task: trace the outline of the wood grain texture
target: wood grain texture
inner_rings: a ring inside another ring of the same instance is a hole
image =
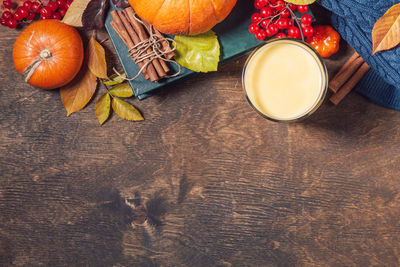
[[[140,102],[132,101],[143,113],[146,119],[143,123],[127,122],[115,115],[100,128],[94,113],[94,103],[67,118],[58,91],[50,92],[29,87],[12,67],[11,45],[19,32],[2,28],[0,42],[1,69],[0,112],[0,266],[398,266],[400,257],[400,113],[375,106],[353,91],[337,108],[326,102],[313,117],[303,122],[289,125],[270,122],[257,115],[246,102],[241,87],[241,73],[245,58],[226,64],[218,73],[202,74],[165,89],[158,95]],[[353,51],[344,45],[340,54],[327,62],[332,75]],[[115,56],[109,48],[106,53],[110,60],[116,62]]]

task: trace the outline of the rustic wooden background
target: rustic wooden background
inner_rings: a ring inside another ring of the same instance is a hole
[[[25,84],[12,67],[12,45],[19,32],[2,27],[0,34],[0,243],[0,266],[400,266],[400,113],[373,105],[358,94],[352,92],[337,108],[326,102],[311,119],[295,124],[280,124],[267,121],[256,114],[246,102],[241,87],[241,73],[245,58],[226,64],[216,73],[202,74],[165,89],[158,95],[143,101],[131,100],[142,111],[146,119],[143,123],[127,122],[114,115],[103,127],[99,126],[94,114],[94,101],[82,111],[67,118],[58,91],[44,91]],[[343,43],[340,53],[326,62],[332,75],[353,51]],[[108,62],[118,62],[108,42]]]

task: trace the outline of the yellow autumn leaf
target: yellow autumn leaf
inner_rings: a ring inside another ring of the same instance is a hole
[[[400,3],[393,6],[376,22],[372,31],[373,49],[372,54],[382,51],[390,49],[396,47],[400,42]]]
[[[308,5],[313,3],[317,0],[285,0],[285,2],[286,2],[298,5]]]
[[[95,107],[95,114],[101,126],[106,120],[107,120],[110,114],[111,98],[109,94],[110,93],[106,93],[96,102]]]
[[[82,21],[82,17],[83,13],[90,1],[91,0],[74,0],[71,4],[62,20],[62,22],[75,27],[81,27],[83,26]]]
[[[93,36],[92,36],[88,44],[86,54],[87,52],[87,58],[88,66],[90,70],[95,76],[99,78],[108,79],[107,72],[107,67],[105,55],[105,51],[101,44],[100,44],[95,40]]]
[[[133,96],[133,91],[129,84],[127,83],[123,83],[118,85],[117,85],[111,88],[109,92],[110,94],[114,96],[127,98]]]
[[[126,77],[126,73],[124,72],[123,71],[120,75],[118,74],[113,74],[109,77],[107,81],[104,81],[104,84],[110,86],[111,86],[115,85],[120,84],[125,81]]]
[[[67,116],[84,108],[92,97],[96,89],[97,85],[97,79],[95,75],[90,71],[85,63],[85,64],[80,71],[73,81],[65,86],[60,88],[60,95],[64,106],[67,112]]]
[[[141,114],[138,110],[128,103],[118,98],[114,97],[112,100],[112,107],[116,114],[122,118],[133,121],[140,121],[144,120],[144,119]]]

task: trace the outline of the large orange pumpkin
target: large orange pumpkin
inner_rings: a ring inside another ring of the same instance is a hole
[[[130,5],[134,8],[137,14],[156,28],[162,32],[167,34],[192,35],[200,34],[209,30],[227,17],[235,5],[237,0],[150,0],[129,0]]]
[[[84,56],[84,52],[82,40],[76,29],[57,20],[40,20],[28,26],[20,35],[14,44],[13,53],[14,64],[17,71],[25,76],[25,81],[34,86],[45,89],[55,89],[67,84],[74,78],[79,71],[83,61]]]

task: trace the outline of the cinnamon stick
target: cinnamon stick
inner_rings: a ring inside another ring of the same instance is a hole
[[[354,74],[341,88],[341,89],[330,98],[330,101],[335,105],[339,104],[344,98],[347,94],[351,92],[351,91],[370,69],[370,67],[365,61],[361,66]]]
[[[162,67],[166,73],[170,70],[165,61],[161,60],[159,60],[160,63]],[[150,34],[151,30],[151,25],[148,23],[144,21],[143,22],[145,27],[148,33]],[[165,44],[166,42],[169,49],[170,49],[168,42],[165,40],[161,42],[162,47],[161,51],[165,52],[166,50]],[[154,30],[154,34],[159,37],[158,38],[162,39],[164,38],[159,31],[157,35],[157,33],[155,30],[154,26],[153,28]],[[165,59],[166,58],[169,59],[171,58],[168,58],[168,54],[164,54]]]
[[[161,43],[162,47],[161,51],[165,52],[164,56],[166,59],[170,59],[175,56],[175,54],[171,49],[170,45],[169,45],[168,41],[165,40],[163,35],[156,29],[149,24],[148,22],[144,21],[143,22],[144,26],[149,34],[153,31],[156,36],[162,40]],[[160,61],[160,62],[165,72],[167,72],[170,70],[165,61],[161,60]],[[135,12],[132,8],[133,14],[135,14]],[[169,53],[167,52],[170,51]]]
[[[110,24],[111,26],[127,47],[129,47],[128,42],[124,37],[119,28],[116,24],[115,21],[111,21]],[[147,81],[149,78],[148,74],[146,72],[142,71],[142,74]],[[144,64],[142,63],[138,64],[138,65],[140,68],[143,67]]]
[[[124,43],[127,47],[127,41],[124,37],[120,30],[117,26],[115,22],[116,21],[111,21],[110,24],[114,30],[120,38]]]
[[[142,24],[138,22],[135,18],[135,14],[133,9],[134,8],[130,7],[122,11],[129,19],[130,22],[140,39],[140,41],[144,41],[148,39],[149,38]],[[160,77],[164,77],[166,76],[166,72],[162,66],[159,59],[157,58],[156,58],[152,60],[152,62],[157,72]],[[153,52],[151,48],[150,48],[146,51],[149,53]]]
[[[115,30],[117,34],[129,49],[130,46],[128,44],[128,42],[123,36],[119,29],[116,25],[114,21],[111,21],[110,24],[114,30]],[[146,80],[149,80],[149,76],[145,70],[144,71],[143,69],[142,74]],[[144,64],[143,62],[142,62],[136,64],[139,66],[137,67],[142,68]]]
[[[127,30],[121,20],[121,19],[118,14],[115,10],[114,10],[110,12],[111,16],[113,19],[111,26],[115,25],[115,28],[117,33],[125,43],[125,45],[129,48],[133,47],[135,45],[132,39],[129,35]],[[150,78],[148,73],[146,71],[142,71],[143,77],[147,80]],[[144,66],[145,62],[139,62],[137,64],[140,69]],[[155,82],[159,78],[153,75],[153,79],[152,82],[155,78]]]
[[[157,59],[160,63],[162,68],[165,73],[169,72],[170,69],[169,68],[165,61],[158,59]]]
[[[174,57],[175,55],[174,50],[173,52],[170,46],[170,45],[167,40],[163,40],[161,43],[163,47],[163,52],[168,52],[165,54],[165,58],[170,59]],[[153,27],[154,30],[156,35],[161,39],[164,38],[160,31]]]
[[[119,17],[123,25],[127,31],[133,42],[132,46],[128,47],[130,48],[137,44],[141,42],[141,41],[137,33],[133,28],[126,17],[125,17],[124,13],[120,11],[121,12],[116,12],[116,13]],[[161,76],[158,73],[155,69],[153,65],[148,63],[151,60],[147,59],[146,59],[142,61],[143,65],[140,67],[138,63],[138,67],[142,68],[144,64],[148,64],[146,69],[146,73],[148,73],[151,81],[154,82],[159,80]]]
[[[355,52],[343,66],[340,70],[329,83],[329,88],[332,92],[337,93],[341,87],[345,84],[360,67],[364,62],[363,58],[356,52]]]
[[[133,42],[129,36],[124,26],[123,25],[118,13],[114,10],[110,12],[110,13],[113,19],[113,23],[116,27],[116,29],[117,33],[121,34],[121,39],[126,41],[129,49],[130,44],[131,45],[133,46]]]

